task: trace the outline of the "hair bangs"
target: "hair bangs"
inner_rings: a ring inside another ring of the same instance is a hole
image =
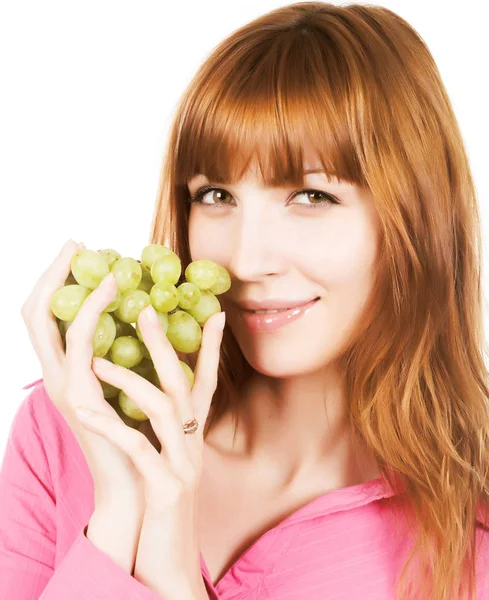
[[[299,31],[296,36],[280,36],[247,54],[238,45],[233,51],[243,53],[238,57],[227,56],[226,63],[202,75],[200,84],[194,91],[180,128],[180,147],[185,148],[185,154],[178,153],[177,166],[180,182],[184,184],[197,174],[205,175],[210,181],[224,183],[241,181],[249,168],[265,186],[279,187],[289,185],[304,186],[304,170],[322,169],[328,177],[365,186],[355,141],[361,139],[360,132],[355,130],[357,119],[351,117],[352,105],[351,83],[344,65],[338,65],[338,53],[328,51],[329,46],[314,39],[320,33],[310,32],[305,36]],[[326,57],[317,55],[324,51],[328,52]]]

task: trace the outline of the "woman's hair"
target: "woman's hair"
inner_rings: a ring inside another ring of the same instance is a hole
[[[373,293],[359,328],[344,347],[337,361],[345,378],[353,434],[370,448],[390,486],[403,492],[401,506],[411,532],[416,532],[415,543],[397,582],[398,599],[427,598],[434,600],[475,597],[476,551],[481,532],[487,528],[489,454],[488,437],[488,390],[484,355],[481,233],[475,186],[457,120],[433,57],[419,34],[397,14],[382,6],[353,4],[337,6],[324,2],[300,2],[276,9],[243,26],[217,46],[198,71],[177,106],[162,167],[150,242],[170,245],[185,265],[189,263],[187,180],[201,172],[212,181],[240,181],[252,160],[257,158],[264,184],[303,186],[303,151],[307,144],[328,173],[371,191],[380,223],[380,248]],[[205,430],[229,408],[237,423],[238,392],[253,371],[227,327],[222,344],[218,384]],[[182,357],[194,367],[196,354]]]

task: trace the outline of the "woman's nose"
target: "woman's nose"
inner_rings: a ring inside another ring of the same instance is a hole
[[[267,219],[262,214],[254,219],[242,220],[233,232],[230,242],[231,251],[228,269],[232,276],[242,281],[257,281],[264,277],[283,273],[286,268],[286,257],[287,253],[286,240],[281,239],[280,233],[277,224]]]

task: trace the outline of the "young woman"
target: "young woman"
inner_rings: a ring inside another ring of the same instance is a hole
[[[99,315],[115,291],[110,279],[86,301],[70,331],[65,357],[48,308],[50,295],[64,282],[76,244],[68,243],[40,280],[22,311],[43,367],[44,379],[34,383],[13,424],[0,477],[0,574],[2,597],[23,600],[219,599],[440,600],[489,597],[487,505],[489,460],[487,373],[483,358],[480,227],[475,190],[460,130],[434,60],[420,36],[401,17],[383,7],[305,2],[279,8],[240,28],[218,46],[200,68],[176,110],[163,167],[150,242],[171,245],[184,264],[206,257],[228,269],[233,285],[221,298],[226,320],[222,341],[216,316],[206,324],[201,352],[186,357],[199,383],[188,393],[172,350],[158,326],[140,316],[141,329],[159,373],[162,390],[100,362],[91,364],[91,336]],[[150,418],[134,431],[105,409],[96,375],[130,392]],[[74,418],[75,405],[90,406],[103,414],[91,422]],[[181,426],[196,418],[197,431]]]

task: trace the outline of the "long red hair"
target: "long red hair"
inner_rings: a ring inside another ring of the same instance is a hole
[[[162,166],[150,242],[170,245],[187,265],[189,261],[187,180],[197,173],[205,173],[211,181],[239,181],[253,159],[257,158],[265,185],[302,185],[303,149],[309,144],[327,172],[371,191],[380,221],[381,248],[374,293],[359,328],[338,359],[346,379],[353,433],[371,449],[390,484],[396,487],[395,475],[402,484],[404,500],[416,518],[418,538],[398,581],[398,599],[442,599],[475,597],[476,530],[487,522],[489,456],[487,371],[485,367],[481,279],[481,235],[476,193],[462,136],[439,71],[423,39],[404,19],[385,7],[354,4],[338,6],[323,2],[302,2],[276,9],[239,28],[214,49],[191,81],[176,109]],[[225,329],[218,385],[205,431],[228,407],[235,414],[240,389],[252,371],[231,333]],[[195,355],[184,356],[195,367]]]

